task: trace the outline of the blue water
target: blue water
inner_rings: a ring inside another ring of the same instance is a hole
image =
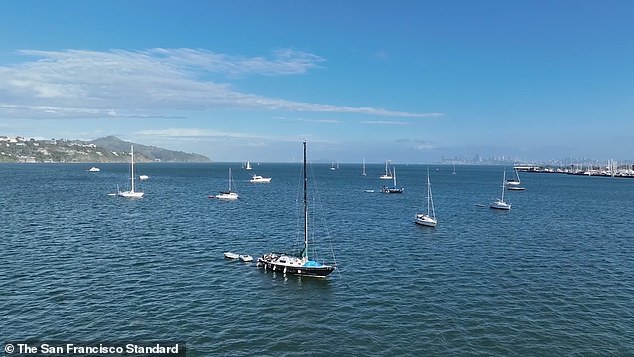
[[[367,166],[368,177],[360,177],[361,165],[341,165],[338,171],[329,171],[329,164],[311,166],[309,184],[318,197],[310,202],[319,238],[312,255],[333,262],[332,251],[339,269],[326,279],[299,278],[261,271],[251,264],[223,259],[224,250],[256,256],[269,251],[295,250],[300,236],[301,169],[298,164],[260,164],[248,173],[237,164],[137,164],[138,173],[150,175],[150,180],[138,184],[147,195],[140,201],[107,196],[126,183],[127,164],[103,164],[99,173],[87,173],[88,164],[0,164],[0,314],[0,342],[12,340],[131,341],[186,340],[189,356],[314,355],[388,356],[471,355],[634,355],[634,226],[633,222],[634,180],[528,173],[521,175],[526,191],[504,193],[514,207],[508,213],[489,209],[487,205],[501,194],[502,167],[457,167],[457,175],[451,175],[452,167],[431,165],[431,181],[439,224],[435,230],[413,224],[414,213],[426,211],[426,166],[397,166],[399,185],[405,186],[404,194],[365,193],[365,188],[378,190],[385,181],[378,179],[385,167],[381,164]],[[228,167],[232,166],[235,186],[241,197],[237,202],[222,202],[206,197],[228,187]],[[252,184],[247,181],[251,172],[274,178],[270,184]]]

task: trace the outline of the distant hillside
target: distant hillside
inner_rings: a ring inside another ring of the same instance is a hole
[[[148,146],[124,141],[114,136],[105,137],[93,140],[90,143],[112,152],[130,152],[130,145],[133,144],[135,153],[135,160],[142,161],[182,162],[207,162],[211,160],[208,157],[198,154],[175,151],[164,149],[153,146]]]
[[[87,142],[76,140],[59,139],[43,140],[27,139],[23,137],[14,137],[0,136],[0,162],[24,162],[35,163],[39,162],[60,163],[68,163],[77,162],[96,163],[129,162],[130,143],[111,136]],[[152,162],[156,161],[167,162],[209,162],[210,159],[202,155],[162,149],[157,147],[134,144],[135,162]]]

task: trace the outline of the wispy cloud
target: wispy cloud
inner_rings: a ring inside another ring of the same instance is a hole
[[[302,118],[298,118],[280,117],[276,117],[275,119],[292,122],[307,123],[333,124],[340,124],[344,122],[342,120],[334,119],[322,119]]]
[[[210,129],[190,128],[168,128],[168,129],[136,131],[135,135],[156,137],[173,138],[178,138],[182,139],[187,138],[196,138],[207,139],[211,138],[222,139],[230,138],[235,139],[262,139],[262,136],[247,133],[237,132],[228,132]]]
[[[324,58],[313,54],[289,49],[284,49],[273,51],[272,58],[232,56],[225,54],[221,54],[199,49],[185,49],[152,49],[140,52],[152,57],[158,58],[183,68],[198,69],[212,72],[227,73],[236,75],[245,74],[274,75],[283,75],[302,74],[311,69],[320,67],[320,63],[325,62]]]
[[[0,66],[0,115],[9,118],[79,118],[146,117],[163,116],[167,111],[190,110],[210,110],[220,108],[232,108],[329,113],[351,113],[393,117],[424,118],[442,115],[438,113],[417,113],[370,107],[340,106],[325,104],[299,102],[242,92],[225,83],[217,83],[203,78],[212,73],[235,75],[294,75],[304,73],[321,65],[326,60],[318,55],[288,49],[275,51],[270,57],[245,57],[233,56],[195,49],[150,49],[139,51],[113,50],[104,52],[80,50],[49,51],[23,50],[20,54],[34,59],[9,66]]]
[[[168,129],[146,130],[140,130],[131,134],[135,136],[157,139],[194,140],[203,140],[207,142],[210,140],[215,141],[225,141],[242,142],[249,145],[261,145],[267,142],[297,142],[301,135],[293,136],[267,135],[256,134],[247,132],[224,131],[212,129],[194,128],[166,128]]]
[[[361,124],[380,125],[409,125],[410,123],[411,122],[399,121],[395,121],[377,120],[368,120],[364,121],[360,121]]]

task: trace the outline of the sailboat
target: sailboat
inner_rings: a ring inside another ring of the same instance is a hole
[[[502,184],[502,191],[501,198],[498,199],[492,203],[491,202],[490,208],[502,210],[510,210],[511,208],[511,204],[507,202],[504,201],[504,195],[506,179],[505,176],[505,170],[504,172]]]
[[[335,162],[333,161],[332,160],[330,170],[333,171],[337,170],[336,169],[335,166]]]
[[[247,160],[245,168],[245,170],[252,170],[252,168],[250,164],[250,161]]]
[[[367,176],[366,172],[365,157],[363,160],[362,171],[361,175],[363,176]]]
[[[427,171],[427,214],[421,213],[416,214],[415,223],[426,226],[432,227],[436,227],[437,223],[433,201],[430,181],[429,172],[429,168]]]
[[[131,189],[128,191],[121,191],[117,188],[117,196],[129,198],[142,198],[144,194],[145,193],[136,191],[135,190],[134,165],[134,154],[133,145],[131,145]]]
[[[386,160],[385,169],[385,174],[381,176],[380,175],[380,179],[393,179],[393,175],[392,174],[389,170],[388,165],[388,161],[390,160]]]
[[[214,195],[209,196],[209,198],[213,198],[227,200],[235,200],[239,198],[239,196],[236,192],[232,191],[232,179],[231,168],[229,168],[229,186],[227,191],[222,191],[218,194],[214,196]]]
[[[453,168],[452,175],[456,175],[455,167],[455,163],[453,166]]]
[[[403,193],[404,189],[403,187],[399,187],[397,186],[396,173],[395,166],[393,169],[393,187],[383,186],[381,190],[382,193]]]
[[[516,177],[505,181],[506,188],[509,190],[514,190],[516,191],[525,190],[525,188],[520,186],[521,183],[518,170],[514,169]]]
[[[318,277],[324,278],[337,268],[333,265],[323,264],[310,259],[308,255],[309,221],[307,191],[307,186],[308,182],[307,177],[306,150],[306,143],[304,140],[303,147],[303,204],[304,226],[304,235],[303,248],[298,256],[281,253],[269,253],[263,255],[257,259],[257,266],[265,270],[270,270],[286,274],[292,274],[301,276]]]

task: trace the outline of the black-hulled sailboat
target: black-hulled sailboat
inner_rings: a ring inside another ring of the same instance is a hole
[[[334,265],[323,264],[308,258],[308,218],[307,179],[306,144],[304,140],[303,147],[303,202],[304,224],[304,237],[303,248],[298,256],[281,253],[267,253],[257,259],[257,266],[266,270],[270,270],[286,274],[292,274],[301,276],[320,277],[325,277],[336,269]]]
[[[396,171],[394,166],[393,171],[393,185],[392,187],[384,186],[381,188],[381,192],[384,193],[403,193],[404,189],[403,187],[399,187],[397,186],[396,175]]]

